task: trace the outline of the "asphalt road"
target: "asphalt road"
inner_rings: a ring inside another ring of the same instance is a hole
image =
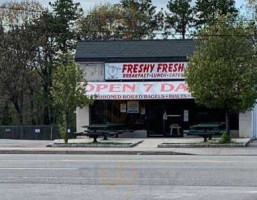
[[[209,157],[205,156],[129,156],[71,155],[0,155],[0,200],[80,200],[171,200],[215,200],[219,199],[226,200],[257,200],[257,157],[251,156],[236,157],[236,156],[227,157],[223,156],[218,157],[214,156]]]

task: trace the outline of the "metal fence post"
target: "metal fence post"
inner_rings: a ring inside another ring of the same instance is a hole
[[[21,125],[21,139],[23,139],[23,127]]]
[[[50,128],[51,128],[51,140],[53,140],[53,129],[52,124]]]

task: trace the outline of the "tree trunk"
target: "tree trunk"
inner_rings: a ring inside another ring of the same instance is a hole
[[[43,121],[44,125],[50,125],[50,121],[49,108],[49,93],[50,93],[48,89],[49,85],[48,87],[47,83],[44,83],[43,89],[44,95],[43,93],[44,97],[44,101],[46,102],[43,109]]]
[[[45,58],[45,62],[46,66],[45,67],[42,71],[43,75],[43,85],[44,99],[46,102],[43,109],[44,114],[44,118],[43,121],[44,125],[49,125],[52,123],[51,118],[51,108],[52,104],[51,93],[50,89],[52,86],[52,70],[53,64],[52,57],[49,52],[46,52]]]
[[[184,40],[185,39],[186,31],[186,25],[184,24],[182,24],[182,39]]]
[[[43,123],[45,125],[49,125],[50,124],[49,115],[49,111],[48,106],[45,106],[43,110],[44,115],[43,113],[44,116]]]
[[[19,119],[20,125],[23,125],[23,116],[22,107],[18,100],[17,96],[13,96],[12,99],[11,99],[17,113]]]
[[[226,118],[226,132],[230,138],[230,124],[229,126],[230,122],[230,118],[229,113],[228,111],[225,112]]]
[[[185,40],[185,31],[183,31],[182,34],[182,39]]]
[[[31,115],[31,121],[32,125],[36,125],[36,123],[34,111],[34,100],[33,95],[34,97],[34,92],[32,88],[29,88],[30,92],[30,109],[32,114]]]

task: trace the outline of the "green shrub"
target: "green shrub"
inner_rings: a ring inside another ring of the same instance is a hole
[[[220,143],[224,144],[225,143],[231,143],[231,139],[229,135],[225,132],[224,132],[221,137],[220,139]]]
[[[67,145],[68,142],[68,136],[67,131],[65,127],[61,125],[58,125],[58,127],[59,133],[61,137]]]

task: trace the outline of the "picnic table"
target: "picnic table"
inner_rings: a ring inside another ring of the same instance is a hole
[[[115,129],[119,128],[125,125],[124,123],[108,123],[104,124],[94,124],[90,125],[82,126],[82,128],[86,128],[91,130],[106,129],[111,129],[109,128]]]
[[[207,142],[207,138],[212,139],[212,136],[217,134],[221,134],[224,129],[224,125],[226,124],[217,122],[215,123],[202,123],[195,125],[191,126],[188,134],[191,135],[196,135],[200,136],[204,138],[204,142]]]
[[[100,136],[103,136],[104,138],[104,140],[106,140],[108,139],[107,136],[112,136],[116,135],[117,138],[118,136],[118,135],[123,133],[124,132],[123,130],[119,130],[120,127],[124,125],[125,124],[117,123],[109,123],[105,124],[95,124],[84,126],[81,127],[86,128],[88,129],[83,133],[86,135],[90,137],[94,138],[94,142],[97,142],[97,138]]]

